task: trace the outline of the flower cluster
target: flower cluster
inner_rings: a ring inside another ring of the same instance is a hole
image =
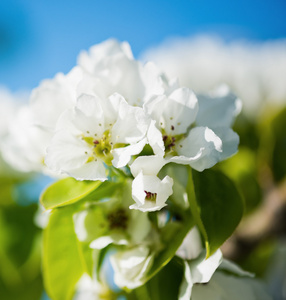
[[[87,251],[94,251],[92,256],[100,261],[108,246],[113,246],[118,250],[111,254],[110,261],[114,271],[114,282],[122,289],[134,289],[143,284],[174,256],[177,249],[190,228],[194,226],[190,212],[185,172],[193,169],[200,172],[233,155],[237,150],[240,137],[230,128],[241,109],[241,101],[223,85],[205,95],[197,95],[187,87],[181,87],[176,79],[169,80],[153,63],[143,64],[133,58],[129,45],[111,39],[79,54],[78,63],[68,74],[58,74],[52,79],[43,81],[31,94],[30,105],[19,110],[19,116],[14,119],[6,138],[6,160],[23,172],[42,172],[62,179],[62,190],[55,188],[52,193],[52,200],[44,207],[55,210],[48,224],[49,231],[55,230],[54,225],[60,226],[58,216],[63,215],[65,221],[70,210],[57,207],[71,205],[72,216],[69,224],[73,224],[72,230],[78,242],[89,246]],[[180,288],[180,299],[190,299],[194,283],[207,283],[221,263],[222,257],[219,249],[207,259],[200,240],[191,238],[195,254],[190,256],[189,251],[183,244],[176,254],[184,260],[185,276]],[[78,284],[78,299],[86,292],[85,283],[93,286],[89,293],[108,293],[106,285],[98,282],[98,278],[88,279],[84,276]],[[86,186],[99,183],[97,187],[85,193]],[[54,244],[47,241],[53,236],[49,232],[44,248]],[[180,236],[173,248],[169,245],[176,236]],[[156,267],[160,255],[161,265]],[[62,201],[61,197],[69,199]]]
[[[168,176],[161,178],[157,176],[164,165],[171,163],[188,165],[199,171],[212,167],[218,162],[234,154],[237,150],[239,139],[237,135],[230,127],[240,108],[240,101],[224,87],[209,94],[197,97],[189,88],[180,87],[176,79],[170,80],[151,63],[142,64],[134,59],[127,43],[119,43],[114,40],[109,40],[99,45],[93,46],[90,51],[81,53],[78,59],[78,64],[67,75],[59,74],[53,79],[44,81],[32,92],[29,111],[22,113],[19,119],[14,122],[14,132],[10,143],[14,151],[6,151],[9,155],[8,160],[24,171],[36,171],[43,170],[56,176],[67,175],[79,180],[108,180],[113,169],[130,169],[134,179],[132,186],[132,196],[135,202],[130,208],[145,211],[152,211],[161,209],[172,192],[173,179]],[[26,165],[23,161],[21,157],[26,157]]]

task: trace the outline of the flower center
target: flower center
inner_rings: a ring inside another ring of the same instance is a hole
[[[146,191],[144,191],[146,195],[145,198],[146,200],[155,202],[157,197],[157,193],[155,193],[149,192],[145,190]]]
[[[161,127],[161,131],[163,139],[165,150],[165,155],[170,154],[174,155],[178,155],[176,149],[176,144],[185,137],[185,134],[181,134],[175,135],[167,134],[165,129]],[[174,125],[171,125],[171,131],[174,131],[175,129]],[[180,124],[179,122],[178,124]]]
[[[128,216],[125,210],[121,208],[113,212],[108,215],[107,218],[109,222],[109,228],[112,229],[122,229],[126,230],[127,229],[128,221]]]
[[[102,139],[98,139],[96,134],[93,136],[89,136],[85,137],[85,136],[82,138],[88,145],[93,147],[93,156],[89,157],[87,161],[88,162],[95,160],[99,158],[104,161],[106,165],[110,166],[112,165],[113,155],[111,154],[112,146],[112,142],[110,142],[111,136],[109,130],[106,130],[103,134],[101,138]]]
[[[176,137],[171,136],[163,135],[163,140],[165,148],[166,153],[167,152],[171,152],[173,151],[173,147],[175,146]]]

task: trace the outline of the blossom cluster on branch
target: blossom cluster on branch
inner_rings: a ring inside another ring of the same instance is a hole
[[[231,235],[241,218],[243,206],[239,193],[232,182],[224,175],[217,171],[204,171],[236,153],[240,137],[230,128],[241,109],[241,101],[224,85],[206,94],[196,94],[188,88],[180,86],[178,80],[169,78],[152,63],[143,64],[133,58],[129,45],[112,40],[108,40],[80,54],[77,65],[67,74],[57,74],[53,79],[45,80],[32,92],[29,106],[20,108],[11,125],[5,140],[4,158],[15,168],[23,172],[41,172],[55,177],[59,180],[45,190],[41,198],[42,205],[51,212],[49,221],[44,233],[43,271],[46,288],[52,299],[87,299],[86,293],[92,297],[116,299],[116,291],[111,290],[104,278],[104,260],[109,258],[114,272],[114,283],[128,294],[162,273],[166,264],[177,257],[184,276],[177,289],[179,299],[202,299],[210,293],[221,295],[214,287],[224,284],[226,271],[240,277],[251,276],[223,259],[219,247]],[[255,287],[250,287],[245,299],[265,299],[257,296]],[[216,282],[202,291],[194,284]],[[230,285],[241,281],[232,277]],[[230,300],[232,291],[228,290],[226,295]],[[62,249],[70,249],[67,254],[61,253]],[[65,284],[60,283],[64,276]]]
[[[30,106],[22,108],[14,122],[7,148],[7,160],[18,169],[25,171],[44,171],[57,176],[64,174],[79,180],[107,180],[112,168],[130,167],[131,172],[134,177],[132,195],[136,203],[130,207],[144,211],[158,210],[164,206],[167,199],[172,193],[173,179],[168,176],[161,181],[157,176],[162,167],[169,163],[188,165],[199,172],[236,153],[239,140],[238,135],[230,128],[241,107],[240,101],[225,86],[207,95],[196,95],[188,88],[180,87],[176,79],[170,80],[150,62],[144,65],[134,59],[127,43],[119,43],[112,39],[91,48],[89,52],[80,53],[78,65],[66,75],[59,74],[53,79],[44,81],[32,92]]]

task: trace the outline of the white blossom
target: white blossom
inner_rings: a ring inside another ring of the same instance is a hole
[[[152,175],[144,175],[141,171],[135,178],[132,183],[132,198],[137,202],[129,207],[132,209],[137,209],[143,211],[143,212],[160,210],[162,208],[167,205],[166,201],[173,191],[172,192],[173,179],[167,176],[161,180],[156,176]]]
[[[210,128],[202,126],[191,128],[196,119],[199,108],[197,99],[193,92],[186,88],[175,89],[169,96],[163,96],[155,97],[145,104],[144,108],[153,120],[150,125],[147,135],[148,141],[154,152],[159,155],[164,156],[167,161],[182,164],[187,164],[200,171],[211,167],[226,156],[223,152],[222,140]],[[231,155],[232,153],[227,153]]]
[[[107,177],[105,165],[109,166],[122,167],[128,163],[132,155],[138,154],[143,148],[146,143],[144,138],[148,127],[148,119],[141,108],[131,106],[118,94],[114,94],[107,99],[102,99],[95,96],[87,95],[83,95],[78,99],[76,107],[66,111],[62,114],[57,126],[57,132],[53,138],[51,144],[47,150],[46,164],[52,170],[56,172],[65,173],[79,180],[98,180],[105,181]]]
[[[133,289],[140,286],[145,283],[147,274],[152,265],[154,259],[154,255],[147,246],[142,245],[127,250],[119,251],[115,254],[110,257],[111,264],[114,270],[114,281],[120,288],[124,288]]]
[[[59,72],[53,79],[49,79],[43,80],[39,86],[33,90],[30,98],[31,116],[34,124],[42,127],[51,131],[54,131],[58,120],[61,114],[67,109],[71,108],[75,106],[78,94],[77,93],[77,86],[80,81],[82,77],[82,70],[78,67],[74,67],[69,73],[65,75]]]
[[[169,81],[163,73],[159,71],[153,63],[148,63],[144,65],[140,62],[134,59],[129,44],[126,42],[120,43],[114,39],[110,39],[100,44],[93,46],[88,52],[84,51],[79,55],[78,62],[79,66],[84,70],[83,80],[79,83],[79,92],[93,94],[103,98],[107,98],[115,92],[121,94],[130,105],[141,105],[153,95],[160,95],[169,90],[174,88],[177,84],[176,80]]]
[[[149,156],[141,156],[135,159],[135,161],[131,164],[130,169],[132,174],[135,178],[132,183],[132,198],[137,202],[129,207],[132,209],[136,209],[140,210],[144,212],[151,211],[156,211],[162,208],[167,205],[166,202],[169,197],[173,192],[172,188],[173,184],[173,179],[167,175],[161,180],[157,175],[161,169],[167,162],[162,156],[158,155],[151,155]]]
[[[108,199],[108,201],[98,202],[95,203],[88,208],[75,214],[74,217],[75,231],[79,240],[89,242],[91,248],[98,249],[102,249],[110,244],[125,245],[138,245],[145,242],[148,242],[147,238],[151,230],[151,223],[147,215],[138,211],[129,209],[130,204],[132,201],[130,195],[130,188],[127,184],[121,187],[125,190],[116,197]]]
[[[52,174],[46,168],[44,164],[44,159],[46,152],[46,148],[48,145],[51,138],[51,133],[38,126],[33,125],[33,121],[29,107],[23,106],[18,111],[11,121],[9,128],[9,135],[5,138],[5,142],[3,145],[3,155],[6,161],[17,170],[24,172],[42,172],[48,174]]]
[[[22,132],[21,124],[19,124],[19,115],[23,114],[19,111],[23,109],[26,110],[25,105],[28,99],[28,95],[24,92],[18,93],[14,93],[10,92],[7,88],[0,86],[0,175],[4,177],[22,177],[28,175],[22,172],[22,169],[17,167],[17,163],[18,157],[21,161],[23,159],[24,153],[15,151],[14,146],[15,145],[19,146],[19,139],[24,140],[26,132],[23,130]],[[15,155],[11,154],[12,158],[11,159],[7,158],[12,151]],[[18,133],[13,131],[14,129],[18,130]],[[15,137],[11,137],[12,134]]]

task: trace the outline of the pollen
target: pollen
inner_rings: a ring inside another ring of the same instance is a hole
[[[146,191],[144,191],[146,195],[145,199],[149,201],[156,201],[157,195],[157,193],[153,193],[145,190]]]

